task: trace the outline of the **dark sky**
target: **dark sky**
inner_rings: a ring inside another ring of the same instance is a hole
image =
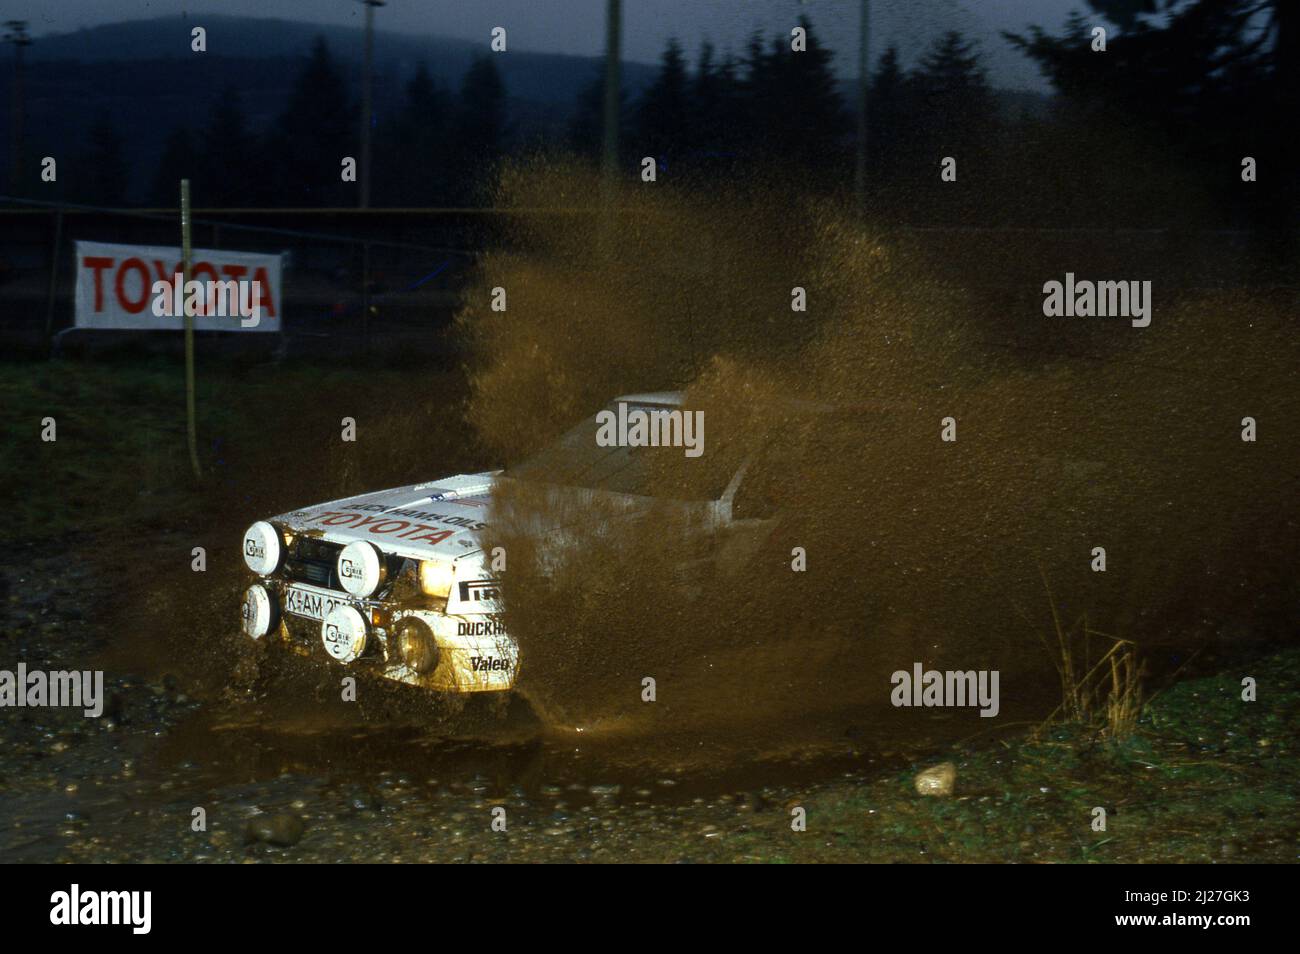
[[[648,62],[656,60],[669,36],[677,36],[692,55],[705,37],[721,49],[741,51],[750,33],[759,28],[766,36],[785,31],[804,12],[828,45],[835,49],[840,70],[855,69],[858,0],[623,0],[625,57]],[[993,84],[1009,88],[1045,88],[1035,68],[1006,45],[997,32],[1038,23],[1057,33],[1070,9],[1087,9],[1084,0],[871,0],[872,61],[887,44],[898,44],[906,62],[911,62],[936,34],[953,27],[981,41]],[[605,0],[390,0],[377,13],[377,28],[405,33],[428,33],[486,41],[493,26],[505,26],[512,48],[591,55],[602,50]],[[34,36],[123,20],[183,15],[199,24],[204,11],[335,24],[362,23],[361,5],[354,0],[6,0],[4,18],[27,18]]]

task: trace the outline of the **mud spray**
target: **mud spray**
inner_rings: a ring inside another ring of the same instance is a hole
[[[1001,670],[1005,715],[1019,700],[1040,716],[1059,699],[1043,637],[1053,633],[1049,585],[1060,617],[1135,641],[1156,669],[1208,640],[1276,639],[1290,633],[1296,597],[1298,360],[1293,304],[1235,294],[1164,295],[1149,329],[1125,321],[1045,319],[1037,289],[1065,269],[1045,271],[1018,309],[991,307],[939,279],[933,263],[844,214],[837,203],[779,198],[796,193],[750,184],[730,188],[627,187],[606,223],[569,212],[599,193],[598,182],[582,168],[540,161],[511,167],[502,176],[497,205],[515,211],[500,249],[486,254],[457,323],[474,348],[468,418],[492,460],[516,463],[618,394],[679,388],[706,420],[706,451],[697,463],[664,465],[657,490],[668,497],[711,486],[733,462],[764,448],[782,516],[770,530],[702,546],[670,508],[655,505],[634,518],[559,503],[544,481],[510,484],[496,496],[488,545],[506,548],[506,624],[522,646],[521,692],[559,730],[618,728],[685,749],[694,736],[720,733],[741,748],[767,749],[794,726],[841,732],[873,710],[887,716],[891,672],[912,667]],[[571,545],[558,563],[536,545],[536,526],[562,526]],[[1247,415],[1260,422],[1257,442],[1240,439]],[[810,422],[795,401],[834,409]],[[795,286],[807,289],[807,312],[790,308]],[[1003,259],[1036,253],[1029,238],[1022,249],[998,248]],[[1040,343],[1035,350],[987,346],[1001,340]],[[507,290],[507,310],[489,308],[496,286]],[[1092,571],[1093,547],[1106,550],[1106,572]],[[944,418],[956,420],[956,441],[940,440]],[[642,701],[645,677],[656,680],[656,702]],[[795,546],[806,552],[806,571],[791,569]]]
[[[270,750],[292,748],[286,738],[365,725],[446,727],[465,723],[465,715],[380,680],[358,695],[358,704],[342,704],[339,687],[342,670],[319,657],[304,659],[250,642],[238,629],[235,609],[250,578],[238,546],[244,528],[253,520],[317,502],[472,469],[479,465],[474,437],[463,422],[464,379],[455,371],[328,370],[311,365],[295,368],[251,368],[231,376],[233,385],[223,396],[224,415],[207,428],[222,445],[221,459],[209,466],[200,504],[191,510],[168,513],[163,525],[141,528],[155,544],[147,560],[111,563],[121,594],[112,610],[114,638],[106,666],[176,677],[189,693],[208,702],[205,721],[219,727],[247,726],[285,734]],[[336,439],[344,416],[357,420],[361,438],[353,444]],[[202,574],[191,571],[191,547],[204,547],[208,566]],[[104,548],[106,559],[121,552]]]
[[[512,214],[465,294],[457,328],[472,351],[466,374],[376,370],[339,379],[318,367],[254,370],[227,396],[230,427],[199,508],[152,530],[175,547],[127,573],[117,614],[123,665],[174,672],[210,703],[197,752],[230,735],[233,747],[291,760],[286,734],[352,740],[350,727],[420,726],[426,740],[515,734],[386,684],[365,690],[360,706],[340,703],[338,667],[303,660],[299,677],[283,676],[238,634],[236,608],[246,579],[237,543],[249,521],[319,500],[520,462],[619,394],[680,388],[706,421],[705,454],[655,458],[655,492],[688,498],[713,489],[739,461],[758,454],[767,478],[754,488],[781,516],[751,532],[711,537],[663,504],[629,516],[548,492],[544,481],[508,483],[494,501],[488,545],[507,550],[507,625],[522,647],[521,693],[563,743],[604,736],[621,752],[658,766],[809,755],[831,739],[879,751],[939,716],[891,709],[889,674],[921,662],[928,668],[1001,670],[1002,718],[969,721],[959,734],[1046,712],[1060,699],[1043,639],[1052,635],[1047,580],[1062,618],[1136,641],[1157,675],[1203,644],[1290,638],[1297,604],[1297,349],[1293,300],[1173,290],[1187,275],[1157,281],[1153,325],[1044,318],[1039,289],[1068,270],[1098,278],[1135,279],[1127,251],[1099,241],[1094,271],[1073,253],[1053,259],[1031,240],[884,235],[843,213],[843,203],[802,198],[787,182],[626,187],[610,220],[587,213],[600,185],[584,168],[541,161],[505,169],[496,202]],[[1019,275],[1020,298],[977,294],[981,265]],[[365,439],[353,445],[327,439],[344,415],[361,418]],[[562,526],[569,544],[557,564],[532,529]],[[209,573],[189,572],[191,546],[208,547]],[[1241,419],[1258,421],[1258,441],[1241,441]],[[793,288],[807,290],[807,312],[791,311]],[[1107,550],[1106,573],[1090,570],[1096,546]],[[507,311],[490,309],[495,287],[507,289]],[[956,420],[956,442],[939,439],[947,417]],[[280,434],[306,434],[287,456]],[[642,701],[645,678],[655,679],[656,702]],[[794,547],[806,553],[806,571],[791,569]]]

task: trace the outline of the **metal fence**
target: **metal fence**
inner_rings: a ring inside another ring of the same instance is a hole
[[[193,216],[193,239],[195,247],[273,253],[283,255],[282,332],[276,335],[206,333],[226,340],[228,347],[273,347],[283,352],[308,352],[321,347],[389,351],[446,346],[446,333],[476,250],[494,238],[499,217],[483,210],[437,209],[195,209]],[[158,333],[74,331],[75,242],[82,240],[148,245],[179,245],[179,211],[174,209],[113,209],[0,198],[0,337],[8,351],[30,353],[82,345],[105,336],[158,337]]]
[[[424,360],[456,354],[449,328],[479,251],[511,240],[502,209],[201,209],[193,211],[195,247],[283,254],[282,331],[279,335],[205,332],[205,353],[273,348],[280,356],[376,355]],[[1296,293],[1294,264],[1268,260],[1267,249],[1280,245],[1266,234],[1235,230],[961,228],[896,226],[877,233],[923,257],[933,281],[972,291],[1009,310],[1032,309],[1045,281],[1072,271],[1083,277],[1156,280],[1162,292],[1238,288]],[[81,347],[177,347],[177,337],[164,332],[70,332],[73,321],[76,240],[155,245],[179,245],[179,212],[175,209],[113,209],[0,197],[0,344],[6,354],[40,355]],[[573,216],[575,227],[594,224],[598,209],[537,209],[525,213]],[[704,267],[727,267],[717,260]]]

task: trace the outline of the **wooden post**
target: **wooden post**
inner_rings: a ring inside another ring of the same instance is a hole
[[[619,155],[619,134],[621,95],[621,0],[608,0],[606,17],[605,79],[603,109],[603,133],[602,170],[606,185],[611,185],[617,174]]]
[[[202,479],[202,474],[197,452],[193,317],[189,307],[185,291],[191,279],[192,262],[190,200],[190,181],[182,178],[180,199],[181,209],[182,257],[183,268],[182,307],[184,314],[184,332],[186,379],[187,428],[190,462],[196,480]]]
[[[621,115],[621,0],[607,0],[606,19],[605,75],[603,110],[603,137],[600,187],[601,215],[599,230],[603,254],[612,250],[615,228],[619,162],[619,130]]]
[[[856,208],[859,213],[864,212],[867,187],[867,139],[869,131],[868,127],[867,108],[870,68],[868,49],[868,0],[861,0],[859,31],[859,56],[856,105],[857,132],[855,144],[855,157],[854,188]]]

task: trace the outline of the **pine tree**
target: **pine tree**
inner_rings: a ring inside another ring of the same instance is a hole
[[[911,83],[929,140],[936,149],[946,154],[968,151],[991,133],[994,117],[994,103],[974,42],[966,41],[958,31],[949,31],[936,40],[911,77]]]
[[[100,119],[90,130],[88,148],[83,157],[85,168],[84,186],[80,191],[80,198],[87,203],[112,206],[124,205],[129,184],[129,171],[123,152],[123,142],[115,126],[108,119]]]
[[[890,45],[880,57],[876,71],[871,75],[867,105],[869,165],[878,179],[888,182],[894,178],[904,160],[903,153],[904,141],[909,131],[908,121],[910,88],[900,63],[897,47]]]
[[[681,46],[675,38],[670,38],[661,59],[660,70],[655,80],[645,91],[636,109],[636,140],[641,151],[645,154],[660,157],[669,157],[682,154],[686,150],[690,127],[688,92],[688,77]]]
[[[1193,190],[1202,195],[1217,195],[1230,217],[1244,215],[1262,224],[1292,228],[1300,217],[1300,194],[1292,171],[1300,161],[1300,145],[1295,117],[1300,108],[1300,6],[1292,0],[1087,0],[1096,16],[1087,20],[1076,14],[1068,19],[1060,37],[1033,26],[1026,34],[1003,35],[1038,64],[1060,95],[1060,123],[1085,135],[1089,127],[1104,125],[1113,141],[1136,144],[1153,155],[1172,153],[1185,173],[1201,177],[1205,188]],[[1254,156],[1261,165],[1288,172],[1259,181],[1259,188],[1247,191],[1221,172],[1230,157]],[[1091,34],[1100,16],[1125,28],[1108,36],[1105,54],[1093,52]],[[1153,221],[1168,221],[1184,205],[1171,195],[1160,208],[1149,209]],[[1074,160],[1083,149],[1103,150],[1101,141],[1076,146]],[[1143,188],[1143,204],[1152,198]],[[1148,184],[1159,189],[1159,177]]]
[[[776,36],[766,52],[757,36],[751,39],[745,64],[748,72],[743,87],[746,122],[745,137],[758,156],[785,164],[832,173],[838,171],[846,156],[845,148],[850,129],[832,66],[833,53],[819,42],[807,18],[798,21],[806,33],[806,50],[793,52],[789,36]]]
[[[802,17],[798,23],[806,32],[806,51],[792,52],[787,43],[784,49],[786,87],[790,105],[799,117],[808,158],[823,157],[837,148],[847,130],[846,121],[847,117],[839,90],[839,82],[832,69],[833,52],[821,44],[807,19]]]
[[[766,157],[767,124],[773,100],[779,91],[780,81],[778,74],[779,54],[770,54],[760,34],[756,31],[750,37],[740,64],[744,76],[738,83],[738,94],[734,119],[735,138],[743,154],[751,161]]]
[[[180,179],[191,178],[193,189],[195,180],[200,179],[200,166],[199,155],[194,143],[194,138],[187,127],[179,127],[171,132],[165,142],[153,183],[150,190],[149,201],[151,205],[164,208],[174,208],[179,205]]]
[[[406,86],[405,92],[406,96],[404,117],[419,137],[439,135],[445,128],[448,117],[447,95],[432,76],[423,62]]]
[[[383,187],[377,192],[386,204],[408,206],[428,206],[441,204],[450,198],[449,134],[452,116],[448,92],[441,87],[422,63],[406,86],[403,107],[395,122],[382,137],[388,145],[377,157],[376,169]]]
[[[462,202],[471,202],[480,197],[479,190],[491,177],[496,163],[502,154],[506,132],[504,86],[493,58],[482,54],[472,62],[463,79],[459,99],[456,124],[458,160],[455,186]]]
[[[349,155],[360,161],[356,116],[342,76],[323,38],[317,38],[310,55],[295,83],[285,110],[277,121],[266,143],[266,153],[262,158],[263,180],[269,184],[269,200],[282,205],[356,205],[356,183],[343,183],[341,177],[342,159]]]
[[[602,154],[603,139],[605,80],[601,72],[578,94],[574,113],[569,124],[566,137],[571,151],[585,159],[598,160]],[[630,111],[626,89],[620,89],[619,136],[620,151],[625,152],[633,134],[630,124]]]
[[[238,92],[234,87],[227,86],[215,101],[206,129],[201,134],[202,171],[193,187],[203,205],[218,207],[239,207],[250,205],[250,163],[254,148],[254,141],[248,129]]]
[[[712,167],[727,166],[733,161],[738,139],[733,123],[738,106],[736,73],[733,59],[728,55],[719,63],[714,63],[714,47],[706,41],[701,47],[694,78],[691,83],[687,143],[698,165]]]

